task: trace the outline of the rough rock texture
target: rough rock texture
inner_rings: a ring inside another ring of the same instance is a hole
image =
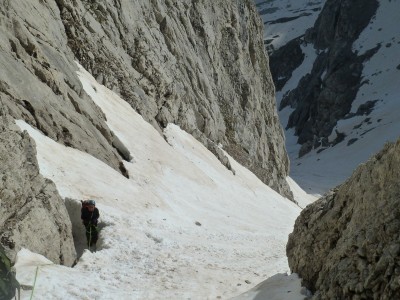
[[[235,158],[250,169],[265,182],[282,194],[291,195],[286,180],[289,164],[274,101],[274,90],[262,41],[262,25],[251,1],[171,0],[132,1],[118,0],[93,1],[81,0],[0,0],[0,101],[6,123],[4,130],[5,140],[0,142],[3,153],[1,158],[2,178],[1,242],[13,256],[20,247],[26,246],[31,250],[44,254],[56,262],[71,264],[73,257],[72,239],[69,220],[54,213],[65,212],[52,184],[39,176],[34,155],[34,146],[26,134],[22,135],[7,127],[16,119],[22,119],[57,142],[87,152],[129,177],[122,161],[131,159],[131,154],[107,126],[105,116],[84,92],[76,73],[76,59],[102,83],[120,94],[151,123],[160,130],[169,122],[176,123],[199,139],[229,167],[227,160],[217,145],[221,144]],[[13,156],[18,165],[12,166],[11,160]],[[50,220],[48,225],[37,220]]]
[[[340,142],[337,140],[328,142],[328,138],[338,120],[344,118],[350,112],[351,106],[359,88],[363,84],[361,76],[363,67],[363,62],[368,59],[377,51],[379,46],[368,51],[360,56],[352,50],[352,45],[362,31],[369,23],[378,8],[378,0],[346,0],[340,1],[328,0],[325,5],[313,28],[308,30],[303,40],[298,39],[298,43],[312,43],[318,52],[318,56],[310,74],[306,74],[300,81],[296,89],[294,89],[282,99],[280,109],[288,105],[295,108],[289,119],[287,128],[295,128],[295,133],[298,137],[298,143],[302,145],[299,155],[303,155],[319,145],[326,146]],[[285,47],[294,47],[290,42]]]
[[[13,262],[18,251],[23,247],[45,256],[54,262],[64,264],[69,266],[73,264],[76,255],[72,237],[72,228],[68,213],[62,200],[58,193],[54,184],[49,180],[42,177],[39,173],[39,168],[36,156],[36,150],[34,142],[26,132],[21,133],[11,117],[2,114],[0,119],[0,240],[10,258]]]
[[[314,299],[400,299],[400,185],[399,181],[400,173],[400,140],[393,144],[386,145],[382,151],[374,156],[366,163],[360,166],[346,182],[314,203],[306,207],[296,221],[294,231],[290,234],[287,246],[287,253],[291,270],[299,274],[307,288],[315,292]]]
[[[44,1],[0,0],[0,16],[2,29],[0,35],[0,62],[4,69],[0,77],[0,92],[5,104],[10,110],[14,118],[22,118],[55,140],[92,154],[127,176],[121,162],[121,157],[116,150],[115,138],[105,124],[103,115],[92,102],[87,100],[75,73],[75,58],[102,83],[120,94],[151,123],[160,130],[169,122],[176,123],[196,137],[212,150],[220,143],[235,158],[250,169],[262,180],[281,193],[291,196],[285,180],[288,172],[289,164],[284,145],[284,138],[275,109],[274,90],[262,41],[262,24],[251,1],[213,1],[209,0],[187,1],[122,1],[118,0],[96,1],[64,0]]]
[[[67,146],[71,146],[91,154],[127,176],[126,171],[121,161],[121,157],[113,146],[114,136],[105,123],[105,117],[83,91],[76,74],[77,67],[74,61],[72,52],[68,48],[64,29],[59,18],[59,12],[55,2],[31,1],[16,1],[0,0],[0,98],[4,106],[9,108],[10,115],[16,119],[22,119],[43,132],[47,136]]]
[[[251,1],[172,0],[128,1],[111,0],[99,2],[57,0],[62,20],[68,39],[68,44],[81,64],[95,76],[99,82],[118,92],[151,123],[157,128],[163,128],[169,123],[177,124],[200,140],[212,151],[220,142],[233,157],[253,171],[258,177],[281,193],[290,195],[284,179],[288,171],[288,161],[284,147],[283,136],[274,107],[274,90],[262,41],[262,24]]]

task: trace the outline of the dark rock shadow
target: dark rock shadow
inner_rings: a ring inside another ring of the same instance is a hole
[[[78,200],[69,198],[65,198],[65,205],[69,214],[70,219],[72,224],[72,231],[74,242],[75,248],[77,255],[77,260],[81,257],[85,249],[88,249],[85,232],[85,228],[81,220],[81,202]],[[101,237],[101,231],[106,225],[100,221],[98,225],[99,235],[99,239],[97,243],[97,251],[101,249],[102,240]]]
[[[311,298],[312,296],[311,292],[306,289],[307,288],[301,286],[301,280],[297,274],[293,274],[289,275],[285,273],[278,273],[260,283],[254,287],[250,290],[238,296],[231,299],[232,300],[276,300],[280,299],[291,300],[297,300],[302,299],[306,300]]]

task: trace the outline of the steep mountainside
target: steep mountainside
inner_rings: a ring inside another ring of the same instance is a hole
[[[310,15],[295,19],[284,18],[287,23],[284,28],[295,27],[298,35],[280,44],[278,36],[273,42],[280,47],[275,47],[270,59],[271,70],[277,89],[277,98],[282,123],[286,130],[288,152],[292,163],[291,175],[302,187],[318,193],[322,193],[340,183],[349,176],[356,166],[378,151],[388,141],[395,141],[399,135],[400,122],[397,117],[399,110],[397,100],[400,88],[396,80],[400,74],[398,56],[400,49],[400,38],[397,28],[398,13],[400,6],[399,1],[334,1],[328,0],[324,5],[313,27],[309,26],[308,18],[315,20],[316,16],[307,12],[314,7],[309,3],[303,3],[304,10]],[[274,14],[265,13],[263,19],[269,36],[275,36],[268,24],[276,19],[277,10]],[[280,7],[281,15],[290,9],[286,7]],[[329,176],[325,170],[330,170]]]
[[[102,83],[118,92],[154,126],[160,128],[171,122],[178,124],[216,152],[216,145],[221,143],[229,153],[252,170],[264,181],[286,195],[291,194],[284,179],[288,171],[288,162],[283,142],[283,137],[274,107],[273,86],[262,42],[262,30],[259,19],[251,1],[228,1],[224,3],[209,1],[147,1],[138,3],[111,1],[89,3],[85,1],[14,1],[2,0],[2,22],[4,30],[2,48],[5,71],[1,80],[4,105],[9,106],[14,117],[26,119],[33,125],[60,142],[89,152],[117,169],[122,168],[121,159],[115,150],[114,136],[104,125],[104,117],[100,115],[94,106],[78,99],[84,96],[74,74],[75,67],[72,62],[75,58]]]
[[[0,0],[0,99],[3,115],[9,120],[21,119],[59,143],[84,151],[104,162],[125,176],[130,177],[122,162],[132,157],[124,145],[107,126],[105,116],[87,95],[76,75],[77,67],[74,61],[77,60],[103,84],[117,92],[159,131],[170,122],[176,123],[200,140],[223,161],[227,162],[218,144],[265,182],[282,194],[292,195],[285,180],[289,166],[288,158],[285,150],[283,133],[277,117],[273,85],[263,44],[261,22],[251,1],[156,1],[126,1],[112,0],[104,1],[56,0],[46,1]],[[24,228],[26,222],[23,217],[15,219],[19,199],[25,208],[37,206],[32,202],[31,190],[45,193],[40,199],[58,198],[52,189],[38,187],[52,185],[47,182],[35,186],[25,185],[18,188],[10,184],[17,182],[16,175],[31,177],[28,168],[35,161],[31,156],[28,164],[22,164],[17,173],[7,167],[3,169],[2,199],[7,190],[7,213],[0,228],[1,239],[12,255],[22,247],[31,245],[31,240],[20,238],[14,228]],[[53,243],[58,246],[65,236],[54,235]],[[20,147],[11,143],[4,150],[14,152],[13,147]],[[18,133],[10,133],[16,143],[20,138]],[[58,210],[64,219],[69,219],[65,210]],[[47,254],[45,250],[29,247],[40,253]],[[54,260],[67,262],[66,257]],[[24,144],[30,144],[28,140],[23,139]],[[53,209],[46,206],[51,214]]]
[[[307,287],[315,292],[314,299],[400,299],[400,293],[400,185],[398,179],[400,175],[400,139],[394,144],[389,144],[379,153],[373,157],[365,164],[361,165],[347,181],[332,192],[305,208],[296,222],[294,230],[288,239],[287,252],[290,266],[293,272],[298,273]]]
[[[375,53],[379,47],[374,47],[362,55],[358,55],[351,47],[368,24],[375,13],[378,5],[376,0],[368,1],[327,1],[313,28],[307,31],[303,41],[312,43],[318,54],[310,74],[303,77],[296,88],[283,97],[279,107],[283,108],[288,104],[296,109],[291,113],[287,126],[289,128],[295,128],[295,133],[298,138],[298,143],[302,145],[299,156],[309,152],[312,148],[327,147],[343,140],[345,136],[338,134],[336,139],[329,142],[329,137],[338,120],[344,118],[350,112],[351,106],[361,84],[363,63]],[[366,114],[374,105],[368,103],[358,109],[358,115]],[[354,18],[357,12],[363,9],[363,13]]]
[[[71,1],[57,1],[69,46],[84,67],[94,75],[98,81],[118,92],[147,120],[157,127],[164,127],[169,123],[176,123],[203,142],[211,150],[217,152],[216,144],[221,143],[228,152],[275,189],[285,194],[290,195],[284,178],[288,171],[288,160],[286,156],[280,127],[274,109],[273,85],[269,73],[268,62],[265,56],[262,41],[262,28],[251,1],[233,1],[219,2],[204,0],[200,1],[140,1],[133,5],[129,2],[113,1],[98,3],[73,5]]]
[[[312,1],[306,0],[299,0],[295,1],[291,0],[254,0],[257,8],[263,20],[264,26],[264,42],[270,55],[273,54],[291,41],[304,36],[306,30],[313,26],[326,0],[316,0]]]
[[[59,195],[53,182],[42,177],[39,173],[35,144],[26,132],[21,133],[19,129],[15,124],[13,119],[0,113],[0,169],[1,173],[0,190],[1,203],[0,218],[1,242],[10,258],[14,260],[17,252],[23,247],[28,247],[32,250],[45,255],[54,262],[71,266],[75,260],[75,250],[72,237],[71,222],[62,199]]]
[[[322,9],[325,0],[313,1],[304,0],[294,1],[288,0],[284,1],[268,0],[255,0],[256,6],[263,19],[264,25],[264,43],[270,56],[270,67],[276,89],[278,93],[292,76],[292,72],[303,63],[305,56],[301,47],[301,41],[304,37],[306,30],[312,27]]]

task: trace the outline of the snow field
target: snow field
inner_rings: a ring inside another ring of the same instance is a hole
[[[300,208],[265,185],[247,170],[230,158],[236,175],[227,169],[202,145],[191,136],[172,124],[167,127],[163,137],[125,102],[112,92],[99,84],[80,66],[79,75],[85,90],[106,115],[108,125],[129,150],[133,157],[132,162],[123,162],[130,175],[129,180],[102,162],[87,154],[56,143],[22,121],[16,122],[22,130],[27,130],[36,142],[38,159],[42,175],[54,181],[62,197],[76,200],[65,200],[73,217],[73,208],[80,209],[78,199],[95,199],[101,215],[100,222],[102,227],[97,252],[93,253],[84,250],[75,268],[52,265],[42,257],[27,250],[20,250],[16,267],[18,280],[23,284],[32,285],[36,269],[40,265],[34,292],[34,299],[214,299],[218,297],[225,299],[241,294],[260,282],[275,274],[289,271],[285,251],[286,242]],[[28,299],[32,291],[24,291],[21,299]]]

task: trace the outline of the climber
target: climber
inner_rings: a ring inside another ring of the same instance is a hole
[[[86,201],[82,201],[81,216],[82,222],[86,229],[86,232],[87,244],[90,250],[93,246],[95,249],[98,238],[98,231],[97,227],[99,215],[99,210],[95,207],[95,203],[96,204],[94,200],[84,200]]]

